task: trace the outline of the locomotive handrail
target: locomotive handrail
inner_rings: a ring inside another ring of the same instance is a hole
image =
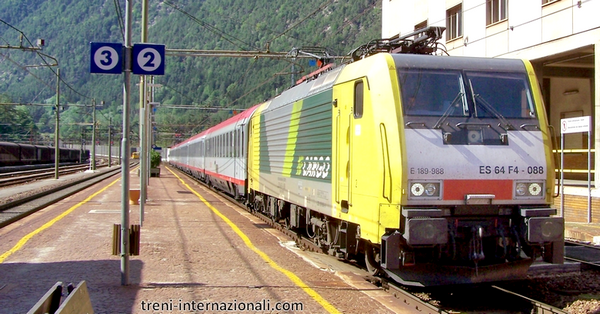
[[[410,121],[404,124],[406,125],[404,126],[411,127],[414,125],[419,125],[423,127],[426,127],[426,123],[424,122],[416,122]]]
[[[521,130],[522,129],[525,129],[525,131],[527,127],[532,127],[536,129],[539,129],[539,126],[536,124],[524,124],[520,125]]]
[[[548,124],[548,127],[552,137],[551,139],[551,143],[554,147],[558,147],[556,133],[556,131],[552,124]],[[556,188],[556,193],[553,194],[553,197],[556,198],[560,196],[561,187],[560,189],[561,180],[558,180],[557,189]],[[555,169],[556,169],[556,165],[560,165],[559,159],[557,154],[554,154]],[[559,172],[562,177],[563,174]]]

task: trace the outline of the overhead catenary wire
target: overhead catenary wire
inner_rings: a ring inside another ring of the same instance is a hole
[[[123,42],[125,41],[124,20],[121,7],[120,5],[120,1],[118,0],[113,0],[114,6],[115,4],[115,9],[117,16],[117,20],[121,31],[121,35]]]
[[[329,0],[325,2],[320,6],[305,17],[291,26],[289,27],[281,33],[272,38],[269,42],[273,42],[274,41],[278,38],[284,35],[291,30],[295,28],[301,24],[308,19],[324,9],[336,0]]]
[[[243,50],[248,50],[240,44],[242,44],[248,47],[253,47],[253,49],[257,49],[248,43],[215,27],[203,21],[184,10],[171,1],[169,0],[165,0],[164,3],[169,6],[173,8],[186,16],[201,26],[215,34],[226,41],[239,48]],[[234,41],[238,41],[237,45]]]
[[[58,75],[56,71],[51,67],[55,66],[55,65],[51,65],[45,58],[55,59],[53,60],[57,62],[58,60],[50,56],[40,52],[39,49],[30,49],[36,53],[39,58],[43,61],[43,66],[48,67],[51,72],[58,78],[60,82],[70,90],[76,94],[84,98],[93,99],[88,96],[81,93],[73,88],[70,84],[63,80],[63,77]],[[1,22],[19,33],[25,40],[30,46],[28,47],[34,47],[34,45],[25,34],[24,32],[7,22],[1,19],[0,18],[0,22]],[[52,90],[55,90],[55,87],[51,87]],[[29,73],[33,75],[30,71],[26,71]],[[47,83],[45,85],[50,87]],[[58,62],[56,66],[59,66]],[[37,79],[41,80],[40,78]]]

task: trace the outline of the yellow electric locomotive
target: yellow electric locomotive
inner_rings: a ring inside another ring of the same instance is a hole
[[[424,286],[463,283],[474,283],[523,278],[532,262],[541,257],[547,262],[562,263],[563,221],[550,206],[554,187],[554,170],[548,124],[539,87],[531,64],[524,60],[437,56],[432,55],[443,28],[430,28],[417,34],[427,36],[377,40],[352,52],[354,61],[337,67],[327,66],[314,76],[253,109],[244,133],[249,135],[242,155],[247,157],[245,201],[252,210],[259,211],[310,237],[328,253],[347,258],[363,255],[370,272],[384,274],[403,284]]]

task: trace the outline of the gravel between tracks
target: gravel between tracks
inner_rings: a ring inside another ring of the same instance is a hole
[[[571,314],[600,314],[600,270],[586,270],[578,273],[551,275],[541,276],[527,280],[526,290],[530,291],[524,294],[538,300],[562,309]]]
[[[20,190],[19,187],[12,186],[5,189],[12,189],[16,191],[14,194],[10,194],[10,196],[4,197],[0,197],[0,205],[1,205],[18,200],[40,193],[72,182],[78,180],[76,178],[70,179],[58,181],[52,184],[47,184],[34,189],[24,189]]]

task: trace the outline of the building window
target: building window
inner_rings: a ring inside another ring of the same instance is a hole
[[[463,36],[462,23],[462,5],[460,4],[448,10],[447,9],[446,17],[447,15],[446,24],[446,39],[451,40]]]
[[[507,19],[507,0],[486,0],[486,24],[488,25]]]
[[[415,25],[414,27],[414,31],[420,30],[426,28],[428,25],[427,20],[424,21]],[[414,38],[415,40],[424,35],[423,31],[422,33],[419,33],[415,34]]]

